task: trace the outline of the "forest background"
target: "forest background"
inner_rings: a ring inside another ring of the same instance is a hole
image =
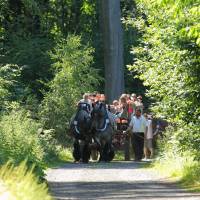
[[[30,167],[34,164],[35,168],[34,172],[42,178],[44,169],[54,158],[58,157],[62,145],[70,146],[70,139],[67,133],[69,121],[76,108],[76,103],[81,97],[84,92],[92,91],[104,92],[104,55],[100,1],[94,0],[0,0],[0,145],[0,160],[1,166],[9,161],[16,165],[26,160],[26,165]],[[165,139],[160,143],[159,167],[169,166],[170,161],[175,167],[169,172],[185,176],[189,182],[195,179],[195,185],[200,184],[196,177],[200,170],[199,162],[200,158],[200,60],[200,3],[196,0],[121,0],[120,5],[123,30],[125,87],[126,93],[135,93],[145,96],[145,102],[149,110],[158,116],[167,119],[170,123]],[[38,132],[41,128],[49,130],[38,135]]]

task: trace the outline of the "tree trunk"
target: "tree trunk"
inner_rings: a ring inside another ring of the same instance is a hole
[[[104,55],[105,77],[105,92],[108,103],[110,103],[115,99],[119,98],[119,97],[124,91],[124,72],[123,51],[123,37],[121,21],[120,0],[102,0],[101,8],[102,18],[103,39],[104,43]]]

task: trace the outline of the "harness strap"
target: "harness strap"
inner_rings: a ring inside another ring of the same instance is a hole
[[[101,129],[96,128],[96,130],[102,132],[106,130],[108,123],[109,125],[110,120],[108,118],[105,120],[105,124],[103,128]]]
[[[74,121],[74,124],[76,133],[80,134],[80,131],[78,129],[78,125],[77,127],[78,123],[77,121]]]

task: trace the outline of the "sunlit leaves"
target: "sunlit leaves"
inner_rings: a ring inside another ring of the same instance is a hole
[[[97,3],[93,0],[84,0],[83,3],[81,10],[83,11],[83,13],[90,15],[94,14],[95,12],[95,3]]]
[[[198,140],[194,139],[199,137],[198,133],[199,133],[198,125],[200,110],[200,99],[198,94],[200,93],[200,59],[199,55],[200,51],[199,47],[200,27],[200,18],[199,5],[198,1],[193,0],[189,1],[181,0],[177,1],[153,0],[149,1],[143,0],[137,0],[140,9],[138,12],[147,14],[148,25],[142,30],[138,29],[142,35],[139,45],[133,48],[132,52],[135,57],[133,65],[129,66],[129,69],[139,73],[138,77],[143,80],[145,85],[149,87],[147,95],[155,99],[155,104],[152,105],[152,111],[159,115],[163,115],[170,121],[177,124],[178,128],[184,127],[184,135],[181,131],[177,133],[180,138],[176,138],[182,146],[188,147],[193,140],[189,140],[190,128],[193,132],[194,145],[190,147],[195,151],[200,149],[197,144]],[[140,27],[136,25],[140,22],[141,18],[136,18],[133,27]]]
[[[43,103],[41,115],[44,120],[45,127],[51,128],[55,128],[58,139],[62,134],[62,137],[66,137],[65,133],[68,123],[76,108],[77,103],[83,93],[89,91],[93,91],[95,87],[99,81],[98,71],[91,67],[93,60],[93,55],[92,57],[93,50],[91,47],[81,44],[81,38],[77,36],[70,36],[66,39],[59,40],[56,47],[50,54],[53,60],[53,65],[52,65],[55,70],[55,75],[54,79],[50,82],[50,92],[46,94]]]
[[[0,110],[4,108],[5,104],[9,101],[12,101],[12,95],[13,89],[17,83],[17,80],[20,75],[21,71],[20,68],[16,65],[6,64],[8,65],[0,66]]]

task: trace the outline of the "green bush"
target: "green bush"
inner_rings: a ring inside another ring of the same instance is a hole
[[[25,161],[18,166],[19,167],[14,167],[13,165],[7,164],[0,168],[0,199],[13,200],[50,200],[52,199],[48,193],[48,190],[45,184],[39,184],[37,179],[34,175],[32,171],[27,169]]]
[[[6,64],[8,65],[1,65],[0,63],[0,112],[3,110],[5,110],[9,102],[10,102],[16,99],[18,86],[19,86],[18,80],[21,73],[21,72],[20,68],[16,65]]]
[[[44,161],[44,157],[45,153],[42,144],[41,140],[38,135],[37,131],[40,126],[40,124],[29,118],[29,113],[23,109],[15,108],[9,114],[5,114],[1,116],[0,123],[0,162],[1,164],[5,163],[9,161],[16,165],[25,160],[30,167],[33,165],[35,166],[35,171],[39,176],[43,176]]]
[[[45,162],[50,163],[56,159],[60,158],[59,157],[60,147],[58,144],[57,140],[55,138],[55,130],[53,129],[48,130],[44,130],[41,128],[39,129],[38,130],[38,135],[40,142],[41,145],[44,152],[44,154],[43,158]]]
[[[177,129],[176,134],[179,134],[176,138],[181,150],[189,150],[196,153],[196,158],[200,160],[199,153],[199,125],[200,103],[199,99],[200,87],[200,67],[199,63],[200,37],[200,27],[199,25],[200,13],[196,11],[200,8],[197,0],[191,1],[162,1],[158,0],[154,1],[141,0],[137,0],[137,12],[132,22],[133,27],[138,30],[138,34],[141,36],[137,46],[133,47],[132,51],[135,57],[133,65],[129,66],[129,70],[137,72],[140,79],[144,81],[144,85],[148,87],[147,96],[153,99],[155,103],[151,107],[152,112],[159,116],[165,116],[167,120],[175,125]]]
[[[143,81],[145,86],[148,87],[147,94],[155,103],[152,104],[151,109],[157,116],[165,116],[169,123],[173,125],[167,133],[167,138],[160,145],[160,160],[158,161],[160,168],[172,175],[176,175],[185,176],[186,169],[193,169],[194,165],[199,165],[200,155],[199,135],[200,129],[199,119],[200,111],[200,75],[200,56],[200,28],[199,24],[200,16],[200,6],[197,0],[177,0],[179,1],[171,0],[167,1],[163,0],[136,0],[137,11],[131,20],[126,22],[130,24],[137,30],[138,38],[138,44],[131,49],[134,56],[134,63],[128,67],[130,71],[137,73],[137,77]],[[189,175],[192,170],[188,170]]]
[[[163,175],[167,177],[172,177],[177,179],[178,178],[180,182],[183,186],[187,186],[190,189],[200,191],[200,166],[199,161],[195,158],[197,158],[197,152],[193,150],[197,148],[195,147],[194,149],[195,142],[189,141],[191,142],[191,146],[189,149],[187,143],[189,138],[190,139],[194,137],[192,135],[191,138],[186,137],[186,135],[190,135],[186,132],[189,130],[185,129],[179,129],[172,127],[171,126],[165,134],[167,136],[159,143],[160,149],[160,154],[159,156],[153,164],[155,169]],[[186,146],[184,146],[183,141],[182,141],[185,136],[186,141],[185,142]],[[187,149],[185,148],[187,145]]]

